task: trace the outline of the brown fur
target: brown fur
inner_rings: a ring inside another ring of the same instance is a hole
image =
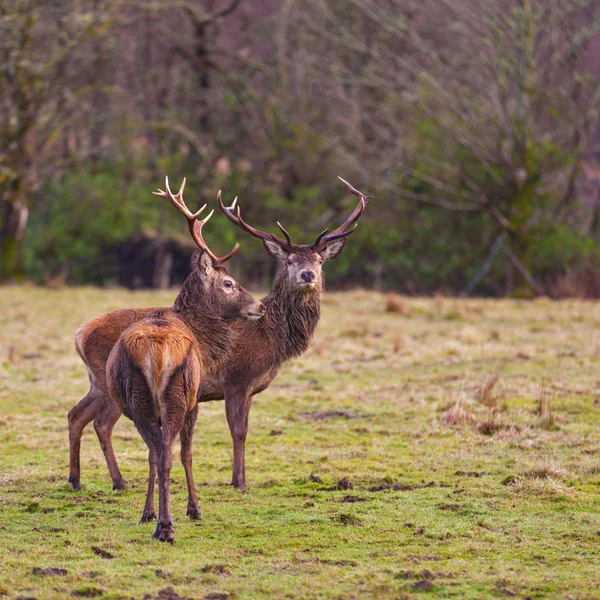
[[[220,341],[213,334],[206,337],[212,342],[202,347],[199,355],[208,357],[215,364],[219,356],[222,360],[221,368],[200,379],[198,402],[225,398],[226,414],[234,445],[232,485],[245,489],[245,442],[252,396],[269,386],[283,362],[302,353],[307,349],[320,317],[320,303],[323,279],[321,268],[324,261],[335,258],[343,250],[347,238],[372,197],[367,196],[342,179],[351,193],[361,198],[359,204],[343,224],[330,233],[326,230],[319,235],[313,245],[296,245],[280,224],[286,240],[250,227],[242,220],[239,207],[235,216],[233,206],[225,209],[219,193],[219,207],[233,223],[262,240],[267,252],[282,263],[283,267],[270,294],[264,299],[265,317],[259,322],[240,322],[232,324],[228,336],[232,353],[227,357],[221,350]],[[74,487],[79,485],[79,441],[84,427],[90,420],[103,413],[103,405],[108,404],[102,394],[95,394],[92,398],[85,397],[70,413],[71,459],[71,478]],[[199,342],[204,332],[196,327],[195,318],[189,318],[194,308],[193,287],[183,287],[173,309],[191,328]],[[184,437],[186,448],[190,448],[191,438],[186,432],[190,429],[189,422],[182,430],[182,461],[191,474],[191,453],[183,458]],[[84,348],[80,353],[91,372],[90,378],[100,376],[103,367],[91,368]],[[113,329],[107,331],[103,346],[104,350],[117,340]],[[112,322],[111,329],[118,322],[125,326],[132,316],[121,315]],[[154,481],[152,459],[150,455],[151,478],[148,493],[149,499]],[[118,416],[111,414],[109,437]],[[116,465],[116,460],[113,465],[109,462],[114,486]],[[196,412],[192,411],[193,419],[191,425],[192,431]],[[102,361],[99,351],[96,357]]]
[[[154,513],[154,476],[158,475],[159,503],[158,525],[154,536],[162,541],[174,541],[170,507],[170,475],[172,463],[172,445],[179,434],[182,439],[182,458],[189,490],[188,513],[193,519],[200,516],[191,469],[191,442],[196,411],[197,394],[201,379],[207,377],[227,357],[231,340],[229,320],[244,315],[255,317],[263,314],[264,307],[229,276],[225,269],[204,253],[194,263],[194,269],[184,284],[172,308],[153,310],[123,331],[111,351],[106,362],[105,376],[107,393],[117,410],[131,419],[149,448],[150,476],[143,521],[151,520]],[[76,340],[78,350],[85,359],[90,338],[81,333]],[[91,353],[97,361],[98,353],[95,347]],[[93,387],[96,375],[92,369],[91,380]]]
[[[173,373],[188,360],[193,363],[193,386],[187,399],[187,413],[195,406],[200,367],[199,350],[192,333],[180,319],[172,318],[170,319],[145,319],[138,324],[132,326],[125,331],[118,342],[123,344],[123,348],[129,355],[134,364],[143,372],[158,415],[160,411],[159,401]]]
[[[295,247],[295,262],[292,269],[284,268],[277,277],[272,290],[262,301],[266,308],[266,314],[259,321],[237,320],[230,323],[231,346],[230,355],[220,369],[201,379],[198,394],[198,402],[225,399],[227,417],[234,445],[233,485],[242,489],[246,486],[244,457],[251,397],[267,388],[277,374],[283,362],[302,353],[307,349],[319,319],[322,281],[319,256],[309,247]],[[110,351],[122,332],[137,318],[143,318],[156,309],[147,308],[115,311],[95,320],[106,325],[98,329],[98,335],[104,339],[94,347],[94,361],[84,361],[97,379],[102,378]],[[107,402],[105,397],[96,397],[92,411],[87,411],[79,404],[70,412],[70,428],[76,433],[82,431],[86,424],[97,415],[101,415]],[[297,286],[297,271],[318,265],[319,279],[314,288],[306,290]],[[79,466],[78,445],[72,447],[71,464]],[[71,473],[72,481],[79,483],[79,468]],[[84,357],[88,355],[87,345],[83,349]],[[115,460],[110,474],[116,465]]]

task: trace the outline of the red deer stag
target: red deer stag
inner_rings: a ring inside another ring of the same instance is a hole
[[[268,387],[285,361],[301,354],[307,349],[319,319],[322,285],[321,262],[339,254],[366,206],[372,199],[342,180],[353,194],[361,199],[348,219],[333,232],[323,231],[312,245],[295,245],[282,227],[286,240],[274,235],[262,232],[247,225],[235,211],[235,203],[229,208],[224,206],[219,195],[219,206],[233,223],[262,240],[268,253],[283,263],[283,268],[277,277],[272,290],[262,301],[266,308],[266,313],[260,321],[252,322],[242,320],[231,323],[232,347],[229,360],[215,373],[200,382],[198,402],[225,399],[227,417],[234,445],[234,458],[232,484],[241,489],[245,488],[244,452],[251,398]],[[92,420],[104,451],[113,481],[113,487],[122,488],[124,483],[112,450],[111,437],[112,430],[119,417],[107,401],[99,384],[69,412],[69,425],[71,448],[71,484],[79,490],[80,472],[79,460],[81,435],[86,425]],[[91,321],[86,325],[88,333],[82,344],[80,355],[99,380],[103,376],[107,357],[123,330],[155,309],[145,308],[111,312]],[[86,355],[91,339],[97,351],[97,359],[91,367]]]
[[[110,353],[106,366],[106,389],[120,412],[131,418],[148,446],[152,488],[157,466],[159,483],[159,520],[155,538],[172,541],[173,535],[169,504],[170,472],[172,460],[172,445],[177,435],[181,436],[181,458],[185,471],[188,488],[188,515],[192,518],[200,518],[192,472],[192,436],[197,413],[197,392],[200,381],[224,361],[231,346],[230,320],[242,316],[250,320],[261,318],[265,306],[232,279],[223,266],[239,248],[238,243],[225,257],[219,258],[210,251],[203,238],[202,229],[213,213],[200,221],[198,217],[205,207],[193,215],[183,201],[184,181],[179,192],[173,195],[166,179],[166,191],[154,192],[165,197],[185,216],[193,239],[203,252],[195,257],[196,265],[182,287],[172,307],[156,309],[124,331]],[[154,516],[150,513],[144,513],[147,521]]]

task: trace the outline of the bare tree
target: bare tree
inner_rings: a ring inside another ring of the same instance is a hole
[[[19,275],[21,268],[20,246],[27,225],[31,193],[45,176],[64,165],[66,156],[58,147],[64,130],[72,125],[80,111],[82,99],[91,88],[72,76],[81,66],[83,58],[75,52],[87,41],[106,32],[119,0],[96,1],[93,10],[84,3],[65,1],[48,3],[41,0],[8,0],[0,5],[0,280],[10,279]]]
[[[456,210],[486,212],[509,238],[509,287],[514,264],[526,271],[527,251],[533,231],[554,226],[574,206],[576,183],[583,160],[593,152],[592,135],[597,128],[600,93],[600,73],[595,73],[591,45],[600,33],[600,5],[592,0],[534,2],[530,0],[453,0],[413,2],[401,0],[321,0],[317,4],[299,0],[288,0],[286,10],[288,27],[283,39],[282,63],[286,69],[285,89],[316,89],[337,109],[328,115],[331,130],[344,130],[341,152],[382,181],[390,191]]]

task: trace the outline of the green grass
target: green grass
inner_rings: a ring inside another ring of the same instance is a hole
[[[600,582],[600,305],[589,302],[391,299],[371,293],[326,294],[318,333],[307,355],[285,366],[271,387],[255,399],[247,448],[248,494],[230,489],[231,445],[222,402],[202,404],[196,430],[194,467],[204,521],[187,521],[184,472],[177,460],[173,470],[174,547],[151,540],[154,524],[136,525],[143,509],[147,452],[129,420],[123,418],[115,429],[115,449],[129,489],[113,493],[104,459],[91,426],[82,443],[82,493],[72,493],[68,482],[67,412],[88,390],[87,374],[72,346],[72,337],[80,322],[115,307],[169,304],[175,293],[137,293],[83,289],[44,290],[17,286],[0,290],[0,596],[44,598],[70,597],[137,598],[358,598],[375,597],[502,598],[596,598]],[[346,415],[315,420],[314,411],[346,411]],[[35,568],[66,568],[67,574],[33,573]],[[337,489],[343,477],[350,481],[353,489]],[[113,558],[102,558],[93,547],[107,551]]]

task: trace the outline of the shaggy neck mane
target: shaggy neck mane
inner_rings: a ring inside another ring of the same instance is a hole
[[[172,307],[175,314],[185,322],[194,334],[198,342],[205,367],[211,372],[215,370],[226,360],[230,347],[230,329],[226,322],[217,312],[207,296],[201,279],[197,272],[193,271],[185,281]]]
[[[272,290],[262,301],[266,308],[266,312],[261,321],[268,328],[274,332],[276,354],[283,362],[291,358],[299,356],[306,351],[312,338],[320,317],[320,310],[321,290],[314,290],[306,293],[289,283],[286,272],[282,271],[277,277]]]

